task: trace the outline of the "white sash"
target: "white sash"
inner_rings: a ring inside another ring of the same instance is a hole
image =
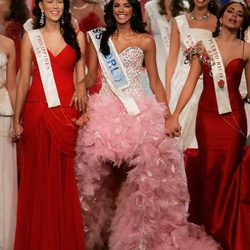
[[[27,32],[33,30],[33,19],[31,18],[29,18],[23,25],[24,30]]]
[[[110,48],[110,53],[108,56],[104,56],[100,51],[100,43],[102,35],[103,30],[102,28],[98,28],[92,30],[88,32],[88,34],[92,41],[95,47],[98,57],[100,65],[102,69],[104,75],[110,88],[113,92],[120,100],[124,106],[128,114],[132,115],[136,115],[141,112],[135,101],[132,97],[127,94],[123,93],[122,90],[130,85],[126,72],[117,52],[115,47],[111,39],[109,39],[108,44]]]
[[[182,15],[175,17],[179,31],[181,39],[183,42],[186,48],[186,49],[192,47],[192,48],[196,46],[197,42],[196,41],[192,35],[191,32],[187,19],[185,15]]]
[[[204,39],[203,42],[206,50],[209,56],[213,61],[214,62],[212,66],[211,65],[213,76],[214,86],[216,97],[218,108],[219,114],[223,114],[225,113],[232,112],[229,97],[227,82],[225,71],[225,70],[219,49],[214,38],[209,38],[211,39]]]
[[[34,30],[28,31],[28,34],[30,38],[34,52],[36,56],[38,66],[46,98],[48,105],[49,108],[60,106],[60,100],[58,94],[56,85],[52,69],[50,60],[47,49],[44,42],[42,35],[39,29]]]
[[[166,53],[168,53],[170,45],[170,36],[171,32],[170,23],[166,20],[165,15],[161,15],[159,12],[158,4],[157,1],[151,1],[147,3],[145,7],[151,19],[155,19],[158,25],[160,32],[161,37],[164,44],[165,45]]]

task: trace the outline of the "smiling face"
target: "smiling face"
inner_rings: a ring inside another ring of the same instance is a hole
[[[64,8],[64,4],[63,0],[41,0],[43,1],[39,2],[39,6],[42,12],[43,10],[46,18],[46,20],[50,20],[56,22],[60,19],[63,13]]]
[[[114,0],[113,7],[113,15],[116,20],[118,24],[125,24],[129,22],[132,17],[133,13],[133,9],[129,2],[126,0]]]
[[[244,11],[242,5],[238,3],[231,3],[226,9],[222,17],[222,21],[223,25],[231,29],[235,29],[238,30],[241,26],[243,22],[244,15]]]

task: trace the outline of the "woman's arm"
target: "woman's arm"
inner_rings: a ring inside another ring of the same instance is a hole
[[[17,90],[15,107],[14,124],[14,131],[16,136],[19,137],[21,134],[23,130],[21,124],[21,116],[24,104],[29,87],[30,83],[30,76],[32,64],[32,46],[27,33],[25,33],[22,40],[21,51],[21,67]]]
[[[165,93],[164,92],[164,88],[160,80],[157,69],[156,62],[156,48],[155,43],[153,37],[149,35],[145,35],[142,40],[143,40],[145,66],[148,73],[149,78],[150,82],[150,86],[152,91],[155,95],[158,102],[166,103]]]
[[[188,77],[183,88],[179,97],[177,105],[174,111],[172,116],[167,121],[166,127],[170,132],[173,136],[179,136],[181,131],[181,128],[179,122],[179,117],[181,112],[190,99],[193,93],[200,75],[201,71],[201,64],[199,59],[197,55],[195,55],[192,60],[192,64],[189,73]]]
[[[93,42],[90,39],[89,46],[89,61],[88,72],[84,79],[80,82],[84,82],[85,83],[87,88],[89,88],[95,84],[96,82],[98,70],[98,60],[97,53],[94,46]]]
[[[86,76],[77,84],[77,92],[83,92],[87,99],[86,90],[86,89],[90,87],[95,84],[97,78],[98,68],[98,60],[96,51],[93,44],[91,40],[90,39],[89,48],[89,63],[88,72]],[[82,115],[78,120],[74,119],[73,121],[79,126],[83,126],[88,120],[88,116],[86,112],[86,106],[87,100],[83,101],[83,104],[82,109],[83,113]]]
[[[9,39],[7,40],[10,41],[7,45],[8,55],[7,74],[7,79],[6,88],[8,91],[13,109],[15,108],[15,102],[17,85],[16,80],[16,65],[15,61],[16,59],[15,50],[15,46],[13,41]]]
[[[170,45],[169,54],[167,58],[166,64],[165,77],[165,89],[167,102],[169,103],[171,94],[171,81],[175,71],[177,63],[180,47],[180,36],[178,27],[175,19],[173,19],[171,32],[170,41]]]
[[[85,42],[84,35],[81,31],[77,34],[77,38],[81,53],[81,57],[80,58],[77,62],[75,66],[75,74],[76,80],[75,78],[76,85],[76,89],[74,94],[71,100],[70,105],[71,106],[74,102],[75,108],[76,108],[81,111],[85,109],[86,101],[86,90],[84,86],[81,86],[83,85],[79,83],[85,76],[85,66],[86,68],[85,59]]]

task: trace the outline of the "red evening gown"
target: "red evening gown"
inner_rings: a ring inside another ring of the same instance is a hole
[[[250,154],[249,149],[245,150],[247,127],[246,116],[242,99],[238,89],[241,79],[242,71],[244,67],[244,62],[240,57],[231,61],[226,68],[226,74],[228,85],[229,96],[232,109],[232,113],[228,113],[223,115],[219,115],[215,95],[213,79],[209,74],[210,68],[207,64],[203,64],[204,88],[200,100],[198,108],[196,127],[196,133],[198,144],[200,160],[201,208],[201,219],[207,232],[213,236],[217,241],[221,243],[224,250],[248,250],[250,245],[250,186],[249,182]]]
[[[24,131],[22,139],[23,153],[18,205],[17,226],[15,244],[15,250],[84,250],[83,232],[83,228],[74,168],[75,147],[77,132],[77,127],[72,123],[71,119],[77,117],[77,111],[69,106],[70,101],[74,91],[73,79],[73,75],[75,60],[75,51],[68,45],[56,57],[48,51],[61,103],[60,107],[52,108],[48,108],[46,101],[44,92],[36,59],[34,57],[34,64],[33,81],[28,93],[23,114],[23,123]]]

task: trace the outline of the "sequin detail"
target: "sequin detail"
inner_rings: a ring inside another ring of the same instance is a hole
[[[141,75],[143,72],[143,65],[142,67],[144,57],[144,53],[142,49],[138,47],[134,46],[130,46],[125,49],[119,53],[120,58],[122,62],[128,77],[128,80],[130,84],[130,86],[124,89],[123,92],[130,95],[135,96],[139,94],[143,94],[144,90],[140,82],[141,80]],[[103,74],[102,75],[102,88],[99,95],[106,96],[114,95],[107,82]]]

